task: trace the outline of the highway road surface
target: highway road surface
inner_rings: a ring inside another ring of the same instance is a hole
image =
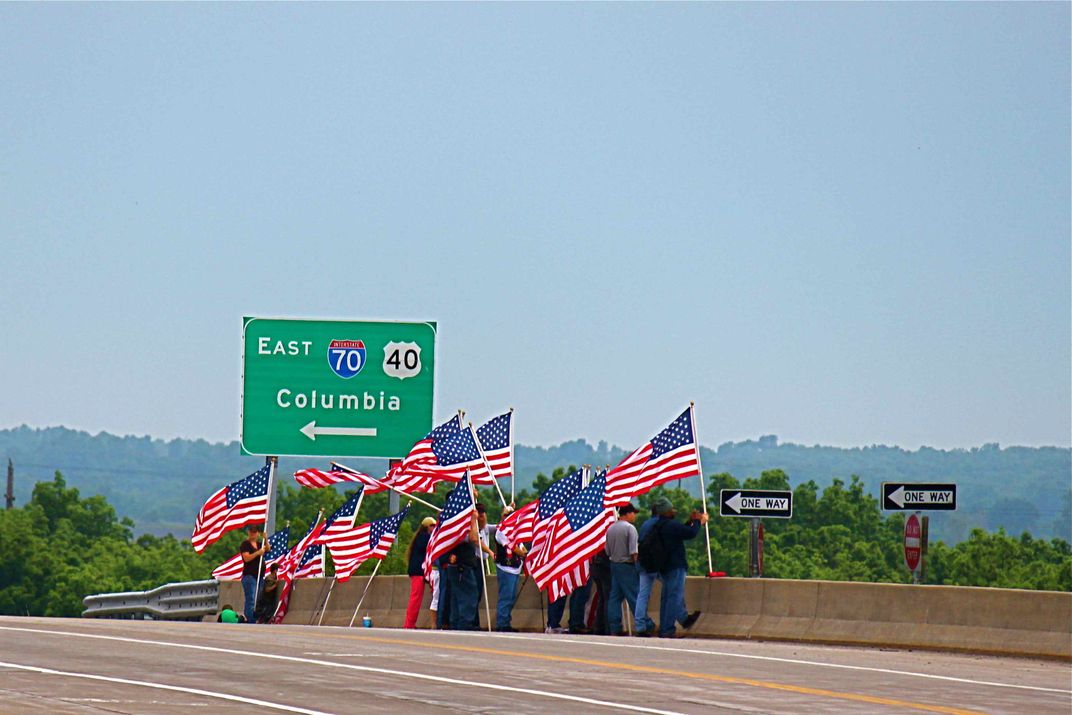
[[[330,628],[0,617],[0,713],[271,713],[604,713],[969,713],[1072,714],[1072,663],[940,653],[701,639],[651,639]]]

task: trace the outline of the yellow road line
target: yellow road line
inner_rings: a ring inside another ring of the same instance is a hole
[[[318,638],[326,637],[441,650],[450,650],[564,663],[577,664],[635,672],[683,677],[731,684],[744,685],[807,695],[898,707],[950,715],[982,715],[978,711],[874,696],[815,688],[740,677],[718,675],[615,662],[555,655],[532,653],[494,648],[458,645],[433,642],[370,636],[318,634]]]

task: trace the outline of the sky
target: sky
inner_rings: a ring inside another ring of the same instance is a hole
[[[1069,446],[1072,427],[1072,335],[1069,3],[701,4],[1,4],[0,12],[0,427],[61,425],[96,432],[232,440],[239,436],[241,320],[244,315],[438,321],[436,413],[463,408],[476,422],[514,406],[519,443],[549,445],[580,437],[637,447],[695,400],[699,437],[708,446],[770,434],[803,444],[967,447],[988,443]]]

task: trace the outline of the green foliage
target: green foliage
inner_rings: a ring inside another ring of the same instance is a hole
[[[932,524],[932,535],[949,543],[968,539],[973,527],[1002,528],[1011,535],[1026,531],[1046,539],[1055,536],[1072,542],[1072,496],[1068,476],[1072,470],[1072,449],[1052,447],[1000,447],[994,443],[971,449],[936,450],[925,446],[913,451],[883,445],[843,448],[782,443],[772,434],[755,440],[728,442],[715,449],[701,448],[701,460],[708,473],[730,473],[743,476],[761,475],[777,467],[792,475],[792,487],[812,481],[824,488],[836,477],[847,483],[858,474],[866,490],[877,495],[880,481],[956,482],[960,488],[958,509]],[[263,458],[242,455],[237,443],[211,444],[201,440],[154,440],[148,437],[119,437],[105,433],[95,435],[59,427],[43,429],[17,428],[0,430],[0,464],[7,456],[14,460],[16,504],[28,504],[34,482],[51,479],[54,469],[62,469],[69,484],[78,486],[84,494],[102,494],[121,514],[133,518],[140,530],[156,534],[188,535],[191,517],[218,487],[263,466]],[[575,440],[551,447],[515,446],[517,504],[525,504],[521,489],[532,494],[537,474],[550,475],[562,464],[616,464],[627,453],[618,447]],[[387,459],[343,460],[350,466],[377,476],[386,473]],[[295,470],[311,466],[309,459],[280,458],[278,473],[287,481]],[[1021,499],[1005,500],[1005,485],[1016,482]],[[687,480],[681,485],[698,498],[698,480]],[[490,505],[499,501],[497,497],[484,499]]]
[[[84,596],[94,593],[149,589],[164,583],[209,578],[212,569],[235,554],[245,534],[232,530],[202,554],[195,554],[188,541],[150,535],[134,536],[134,523],[118,517],[114,508],[101,496],[83,497],[57,472],[51,481],[39,482],[25,506],[0,512],[0,615],[78,616]],[[776,578],[842,580],[905,583],[911,579],[902,562],[903,513],[884,516],[862,480],[852,475],[848,482],[836,478],[823,490],[811,479],[794,488],[794,514],[792,520],[765,520],[765,576]],[[966,540],[952,546],[934,540],[927,558],[926,583],[1072,591],[1072,545],[1060,538],[1045,540],[975,529]],[[325,519],[352,494],[335,489],[300,489],[285,483],[277,492],[278,525],[290,522],[293,545],[322,510]],[[749,520],[712,516],[708,525],[714,568],[733,576],[747,576]],[[414,501],[395,545],[379,569],[382,574],[405,574],[409,547],[420,520],[436,511]],[[769,470],[742,482],[726,472],[710,476],[707,493],[714,498],[722,488],[789,489],[791,480],[782,470]],[[638,527],[650,514],[651,503],[661,495],[671,499],[681,519],[703,506],[701,500],[673,482],[639,498]],[[571,465],[535,477],[533,490],[519,490],[515,500],[519,508],[574,469]],[[687,546],[690,574],[704,574],[708,568],[703,532]],[[389,514],[388,493],[365,497],[360,514],[365,521]],[[494,489],[479,489],[478,499],[487,506],[490,523],[501,519],[502,505]],[[421,498],[440,505],[451,485],[441,484],[435,493]],[[369,561],[357,573],[368,574],[376,564]]]

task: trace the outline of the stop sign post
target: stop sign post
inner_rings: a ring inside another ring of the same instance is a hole
[[[914,582],[918,584],[918,569],[920,565],[922,552],[922,526],[918,513],[912,513],[905,521],[903,545],[905,564],[912,573]]]

